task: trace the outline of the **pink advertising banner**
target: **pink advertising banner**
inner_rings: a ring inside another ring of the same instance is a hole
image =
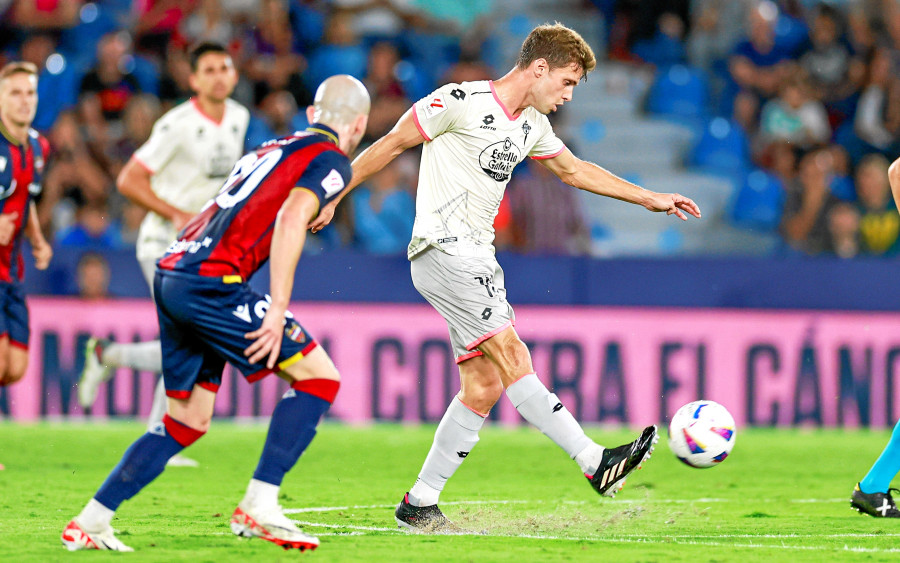
[[[892,426],[900,412],[900,314],[601,308],[597,307],[520,307],[516,307],[518,333],[531,349],[537,374],[583,422],[637,425],[665,421],[682,404],[700,397],[722,402],[741,425]],[[348,422],[386,421],[438,421],[460,384],[443,319],[427,305],[303,303],[294,303],[291,310],[328,351],[343,376],[342,387],[329,417]],[[24,381],[0,391],[0,417],[24,421],[45,417],[98,418],[147,415],[156,378],[151,374],[121,369],[103,389],[90,413],[77,406],[75,385],[83,360],[83,344],[92,333],[128,342],[157,336],[155,311],[150,301],[122,300],[90,303],[65,299],[33,298],[29,300],[31,315],[31,363]],[[216,404],[217,416],[268,416],[287,386],[275,376],[250,386],[228,368]],[[505,423],[520,423],[520,417],[504,398],[490,416]]]

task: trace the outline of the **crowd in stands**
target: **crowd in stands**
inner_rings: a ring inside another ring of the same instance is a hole
[[[489,0],[454,2],[430,0],[81,0],[0,0],[0,63],[21,58],[41,68],[36,128],[49,137],[53,150],[39,207],[40,222],[57,247],[73,246],[94,251],[133,245],[143,212],[116,192],[115,177],[162,113],[190,97],[188,47],[205,39],[226,44],[242,77],[233,97],[252,110],[246,148],[306,126],[303,110],[319,82],[333,73],[347,73],[362,78],[374,99],[366,142],[385,134],[414,101],[442,83],[493,78],[506,71],[483,62],[492,47],[492,27],[504,18],[502,3]],[[741,228],[778,232],[791,252],[845,256],[894,254],[900,247],[900,221],[889,192],[886,169],[900,147],[900,7],[895,0],[822,1],[796,0],[589,0],[582,7],[602,16],[606,44],[596,46],[599,57],[653,70],[657,81],[671,80],[663,99],[670,103],[694,84],[695,106],[648,104],[648,109],[694,126],[699,141],[685,163],[735,181],[735,197],[730,220]],[[519,166],[497,220],[497,248],[546,254],[589,254],[592,235],[573,192],[539,165]],[[345,246],[383,254],[403,254],[413,226],[418,159],[413,150],[355,191],[329,228],[311,239],[314,248]]]
[[[745,228],[779,233],[787,253],[849,257],[860,255],[895,255],[900,247],[900,222],[887,179],[888,164],[900,154],[900,6],[895,0],[817,1],[698,0],[668,3],[655,11],[625,11],[614,20],[625,28],[611,33],[621,41],[610,45],[611,55],[657,68],[657,80],[676,69],[682,82],[668,90],[699,101],[680,119],[699,129],[700,140],[687,162],[703,170],[731,177],[737,187],[730,220]],[[688,82],[705,96],[686,94]],[[673,43],[681,47],[661,55],[661,49]],[[675,113],[672,109],[659,105],[660,113]]]

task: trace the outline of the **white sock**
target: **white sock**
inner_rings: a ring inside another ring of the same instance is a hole
[[[114,368],[123,367],[144,371],[158,373],[162,372],[162,356],[160,340],[132,343],[110,343],[102,352],[102,362],[106,365]]]
[[[254,479],[250,479],[244,498],[241,503],[244,506],[255,508],[272,508],[278,505],[278,496],[280,487],[269,483]]]
[[[114,511],[106,507],[96,500],[92,498],[77,517],[78,522],[86,532],[98,532],[109,528]]]
[[[596,472],[600,465],[605,448],[593,442],[573,458],[585,475],[593,476]]]
[[[162,424],[163,418],[167,411],[167,397],[165,393],[165,388],[163,378],[159,377],[154,393],[154,397],[150,413],[147,427],[151,430],[159,424]]]
[[[453,474],[479,440],[478,433],[485,419],[465,406],[456,396],[442,418],[436,431],[433,444],[426,458],[415,485],[410,491],[409,500],[415,506],[426,506],[437,504],[439,495],[447,481]]]
[[[535,373],[531,373],[521,378],[506,389],[507,396],[522,416],[530,423],[539,429],[574,459],[594,442],[587,437],[580,425],[560,401],[556,395],[551,393],[540,381]]]

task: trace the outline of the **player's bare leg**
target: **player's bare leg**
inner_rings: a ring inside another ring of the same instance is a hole
[[[162,426],[146,433],[131,445],[98,491],[85,507],[65,528],[62,535],[62,541],[68,550],[94,549],[124,551],[133,550],[117,539],[111,526],[111,520],[121,503],[133,497],[154,479],[162,473],[168,459],[203,436],[208,429],[213,413],[215,394],[195,384],[188,399],[169,398],[169,412],[164,418]]]
[[[605,449],[586,436],[580,425],[557,397],[548,390],[538,378],[534,371],[529,352],[512,327],[479,344],[479,349],[496,364],[508,397],[519,412],[526,420],[540,430],[577,462],[583,473],[597,492],[609,496],[614,496],[624,485],[626,477],[649,457],[658,438],[655,426],[647,427],[635,441],[615,448]]]
[[[291,387],[276,407],[271,419],[265,446],[258,466],[243,498],[234,512],[231,521],[232,532],[243,537],[258,537],[285,548],[310,549],[316,549],[320,543],[317,538],[304,532],[291,520],[285,516],[278,502],[278,496],[283,477],[296,463],[315,435],[318,423],[333,401],[339,387],[340,375],[327,354],[319,345],[300,360],[287,366],[279,376],[291,383]]]

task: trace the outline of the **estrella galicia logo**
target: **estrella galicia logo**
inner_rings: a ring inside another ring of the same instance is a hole
[[[513,169],[521,159],[521,150],[508,137],[503,141],[495,143],[483,150],[479,157],[479,162],[482,169],[489,177],[498,182],[504,182],[508,180]]]
[[[494,122],[495,118],[492,114],[489,114],[483,118],[483,123],[486,125],[490,125]]]

